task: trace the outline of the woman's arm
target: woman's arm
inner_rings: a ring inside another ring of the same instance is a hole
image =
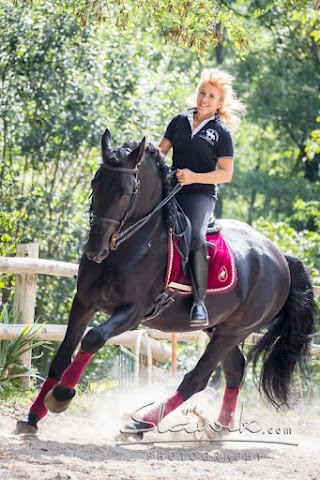
[[[166,156],[172,147],[172,143],[168,140],[164,138],[163,138],[160,143],[159,146],[160,149],[162,154],[165,156]]]
[[[218,160],[218,169],[214,171],[205,173],[197,173],[192,171],[188,169],[178,169],[176,175],[179,184],[183,186],[195,183],[204,184],[218,184],[227,183],[231,182],[233,174],[234,163],[232,157],[219,157]]]

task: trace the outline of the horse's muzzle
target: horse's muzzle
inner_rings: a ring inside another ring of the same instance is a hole
[[[109,249],[105,249],[100,253],[97,254],[96,252],[87,251],[85,252],[87,257],[90,261],[94,261],[94,262],[99,264],[102,263],[103,260],[105,260],[109,254]]]

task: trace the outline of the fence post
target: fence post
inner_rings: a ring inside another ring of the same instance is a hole
[[[20,316],[20,323],[34,325],[36,298],[37,274],[16,274],[16,281],[14,297],[13,311],[15,316]],[[17,256],[20,257],[39,258],[39,245],[36,243],[25,244],[17,245]],[[31,361],[32,351],[30,350],[22,355],[19,362],[29,368],[31,367]],[[24,377],[23,384],[26,388],[29,384],[31,378],[27,376],[28,377]]]

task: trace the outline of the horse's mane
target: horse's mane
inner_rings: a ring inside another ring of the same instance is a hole
[[[152,142],[147,142],[145,152],[149,154],[155,161],[157,165],[161,178],[163,187],[163,196],[166,197],[170,193],[172,189],[170,180],[169,176],[170,170],[169,166],[165,163],[165,158],[158,147],[156,147]],[[164,212],[166,224],[168,228],[172,228],[174,224],[177,213],[177,208],[175,199],[174,198],[166,204],[164,208]],[[123,149],[123,154],[128,155],[128,149],[131,151],[135,149],[139,144],[139,142],[133,141],[126,141],[121,148]]]

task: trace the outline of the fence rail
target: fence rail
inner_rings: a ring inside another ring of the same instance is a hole
[[[172,350],[168,345],[161,343],[156,339],[148,335],[148,339],[143,338],[142,336],[140,349],[143,354],[148,355],[149,353],[149,346],[153,358],[158,361],[163,362],[171,360]],[[63,341],[67,327],[66,325],[50,324],[35,324],[35,327],[39,327],[39,329],[34,336],[34,340],[40,340]],[[109,339],[106,343],[106,345],[121,345],[127,348],[135,349],[137,340],[141,332],[149,333],[145,330],[135,330],[133,331],[128,331],[120,335],[115,336]],[[26,325],[24,324],[0,324],[0,339],[7,340],[14,340],[21,334]],[[92,328],[87,328],[85,333],[87,333]]]
[[[40,274],[56,276],[71,277],[76,277],[78,270],[78,264],[70,263],[61,261],[41,259],[29,257],[0,257],[0,273],[5,274],[9,273],[14,274],[26,275],[33,274]]]
[[[199,332],[177,332],[176,335],[177,341],[199,341]],[[155,339],[162,340],[171,340],[171,333],[163,332],[153,329],[147,329],[148,333],[150,337]],[[252,333],[245,339],[244,344],[247,345],[254,345],[258,343],[258,342],[263,336],[262,334]],[[309,353],[314,356],[320,357],[320,345],[316,344],[311,344],[309,349]],[[1,332],[0,335],[1,338]]]

